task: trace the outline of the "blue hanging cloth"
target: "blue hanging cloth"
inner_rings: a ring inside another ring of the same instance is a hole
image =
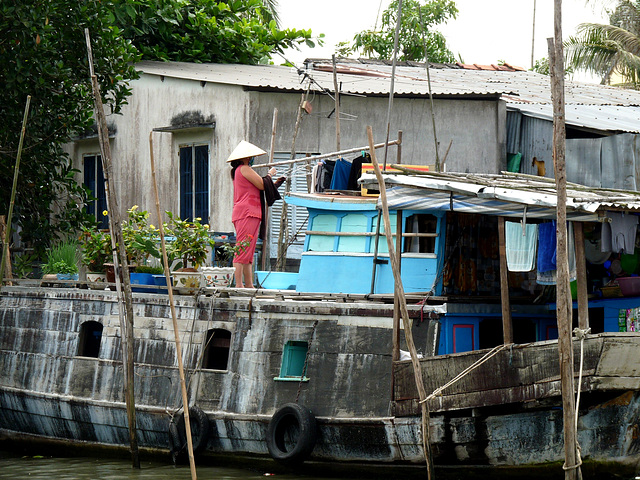
[[[341,158],[336,161],[331,182],[330,189],[335,190],[347,190],[349,177],[351,170],[351,163]]]
[[[541,223],[538,229],[538,249],[537,270],[541,273],[556,270],[556,221]]]

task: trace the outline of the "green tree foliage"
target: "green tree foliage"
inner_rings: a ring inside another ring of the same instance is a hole
[[[29,244],[43,248],[58,234],[87,221],[80,207],[86,198],[86,192],[75,182],[72,162],[62,147],[75,133],[91,127],[92,121],[92,101],[84,32],[85,27],[91,30],[96,67],[106,106],[116,113],[130,91],[125,82],[137,75],[130,63],[138,59],[135,49],[122,38],[120,30],[109,22],[110,6],[108,2],[57,0],[24,0],[19,2],[0,0],[0,119],[0,214],[7,213],[25,103],[28,95],[32,97],[21,162],[14,212],[14,223],[21,227],[22,239]]]
[[[587,23],[579,25],[576,35],[569,38],[565,43],[567,65],[577,70],[583,70],[601,76],[603,85],[611,82],[612,74],[617,73],[621,75],[624,80],[624,85],[637,89],[640,85],[640,1],[619,0],[615,8],[610,14],[610,24],[601,24]]]
[[[458,10],[453,0],[404,0],[403,3],[399,36],[399,60],[420,61],[425,60],[425,42],[428,61],[444,63],[455,61],[455,55],[446,47],[446,40],[442,34],[433,28],[438,25],[444,23],[451,18],[456,18]],[[355,35],[353,41],[339,44],[338,54],[345,56],[360,54],[371,58],[384,59],[391,59],[393,54],[394,35],[397,22],[398,0],[393,0],[382,15],[380,29],[363,31]],[[424,29],[424,43],[423,41],[423,30],[421,26],[421,16]]]
[[[91,34],[95,69],[108,113],[118,113],[130,92],[128,82],[138,77],[133,64],[140,59],[180,61],[255,64],[268,61],[276,53],[304,42],[310,46],[314,45],[310,30],[278,29],[274,0],[230,0],[226,2],[201,0],[0,0],[0,137],[0,215],[7,213],[22,118],[27,94],[33,97],[22,158],[13,222],[20,226],[23,241],[42,250],[57,236],[62,236],[89,221],[82,209],[88,193],[74,181],[78,174],[63,147],[75,135],[93,127],[93,107],[84,31],[87,27]]]
[[[255,64],[268,62],[274,54],[304,42],[311,46],[316,45],[311,37],[311,30],[279,29],[272,10],[265,8],[262,0],[232,0],[225,3],[213,0],[118,0],[113,20],[123,29],[124,35],[138,48],[144,59],[175,61]]]

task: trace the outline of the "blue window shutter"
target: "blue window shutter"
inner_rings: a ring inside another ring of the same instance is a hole
[[[96,173],[95,169],[96,157],[94,156],[84,156],[83,160],[84,178],[84,184],[89,191],[91,192],[91,196],[95,198],[96,188]],[[95,212],[96,206],[94,200],[89,200],[86,205],[86,213],[90,215],[95,216]]]
[[[208,145],[199,145],[194,148],[195,152],[195,160],[194,164],[195,178],[195,209],[194,216],[202,219],[202,223],[209,223],[209,149]]]
[[[192,147],[190,146],[180,148],[180,218],[184,220],[191,220],[193,215],[192,202],[193,195],[192,182],[193,178],[192,177]]]
[[[109,229],[108,218],[102,214],[107,209],[107,205],[105,187],[105,182],[101,156],[96,156],[96,196],[97,200],[95,203],[97,204],[96,211],[96,219],[98,223],[98,228],[103,229]]]

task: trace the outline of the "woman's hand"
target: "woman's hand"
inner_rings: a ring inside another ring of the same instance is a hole
[[[268,172],[269,175],[271,176],[275,175],[277,171],[275,167],[272,167]]]

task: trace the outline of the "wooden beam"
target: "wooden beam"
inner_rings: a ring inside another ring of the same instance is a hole
[[[577,290],[578,314],[579,328],[585,330],[589,328],[588,304],[587,281],[586,261],[583,222],[573,222],[574,233],[575,255],[576,260]]]
[[[506,255],[505,222],[505,217],[498,217],[499,239],[500,276],[501,298],[502,323],[503,327],[503,343],[506,344],[513,343],[513,333],[509,294],[508,275]]]

